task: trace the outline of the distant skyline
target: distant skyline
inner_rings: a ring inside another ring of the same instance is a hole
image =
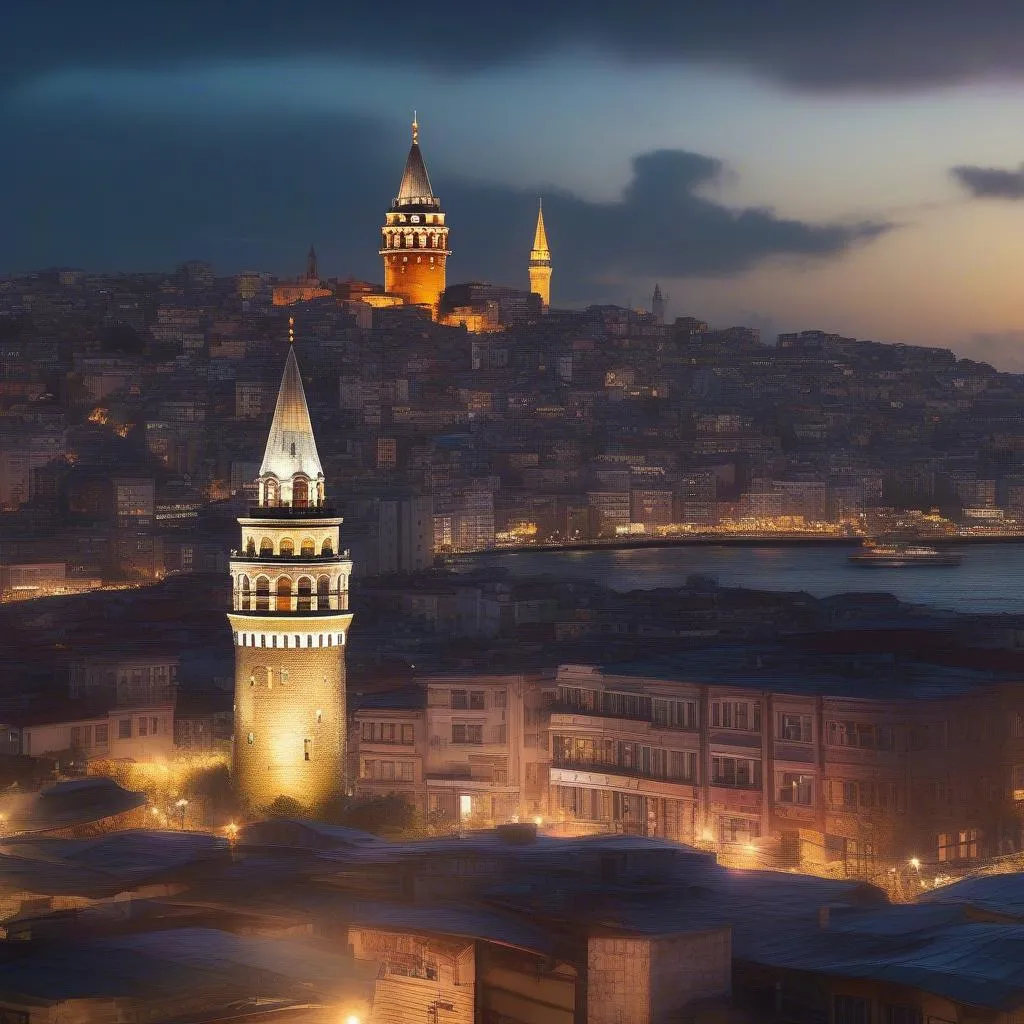
[[[401,175],[413,107],[418,108],[424,156],[451,225],[450,282],[481,278],[525,287],[537,196],[542,194],[553,259],[553,305],[609,301],[647,305],[656,280],[666,295],[668,316],[698,315],[718,325],[750,324],[766,333],[815,327],[877,340],[940,345],[1005,369],[1024,370],[1024,312],[1018,281],[1024,262],[1024,8],[1007,0],[973,3],[868,0],[840,12],[803,0],[776,11],[755,0],[663,5],[640,1],[613,13],[577,3],[516,5],[515,15],[452,2],[344,10],[307,0],[284,6],[253,0],[243,13],[189,0],[124,7],[109,0],[84,5],[15,1],[0,47],[0,274],[60,265],[112,271],[168,268],[187,258],[207,259],[223,274],[252,268],[296,276],[313,241],[324,275],[381,279],[378,230]]]

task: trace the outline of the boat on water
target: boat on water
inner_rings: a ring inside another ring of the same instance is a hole
[[[881,543],[867,541],[861,550],[848,556],[848,560],[855,565],[882,568],[925,567],[952,567],[960,564],[962,556],[952,551],[943,551],[921,544],[901,542]]]

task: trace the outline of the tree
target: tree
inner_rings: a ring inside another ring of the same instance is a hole
[[[280,795],[265,808],[265,814],[270,818],[302,818],[308,815],[307,809],[295,798],[284,795]]]

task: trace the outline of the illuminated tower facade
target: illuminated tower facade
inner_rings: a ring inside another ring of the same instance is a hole
[[[534,242],[530,253],[529,270],[530,290],[540,296],[545,310],[550,306],[550,286],[552,271],[551,258],[546,233],[541,202],[539,200]]]
[[[439,298],[445,288],[448,247],[448,229],[439,199],[433,194],[419,144],[419,126],[415,117],[412,124],[412,142],[399,190],[387,214],[382,233],[380,254],[384,261],[385,292],[401,296],[407,303],[427,305],[436,319]]]
[[[242,547],[232,554],[233,611],[229,616],[235,647],[235,689],[233,775],[238,794],[255,809],[263,809],[280,796],[292,797],[306,807],[314,808],[344,788],[346,685],[345,647],[352,617],[348,610],[348,584],[353,564],[339,548],[341,519],[326,505],[324,480],[294,349],[290,344],[275,411],[258,480],[258,504],[240,519]]]

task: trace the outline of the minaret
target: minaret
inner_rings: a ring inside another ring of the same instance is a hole
[[[319,281],[318,265],[316,252],[314,246],[311,244],[307,257],[307,262],[306,279],[312,281]]]
[[[665,306],[664,299],[660,288],[660,284],[656,283],[652,298],[651,312],[656,322],[659,324],[664,324]]]
[[[450,253],[448,246],[448,230],[438,197],[434,197],[419,145],[419,126],[415,114],[412,124],[412,142],[398,193],[386,215],[379,252],[384,262],[385,292],[402,296],[406,303],[427,305],[436,319],[439,298],[445,287],[447,257]]]
[[[237,792],[254,811],[264,809],[279,796],[292,797],[311,811],[344,789],[346,714],[345,644],[353,616],[348,611],[348,584],[353,564],[339,548],[340,518],[325,503],[324,481],[294,348],[290,343],[270,433],[258,479],[258,504],[240,519],[242,548],[232,553],[233,611],[229,616],[235,645],[235,688],[233,776]]]
[[[529,268],[530,291],[540,295],[545,310],[550,306],[550,282],[552,273],[551,258],[547,240],[542,208],[542,203],[539,199],[534,242],[530,253]]]

